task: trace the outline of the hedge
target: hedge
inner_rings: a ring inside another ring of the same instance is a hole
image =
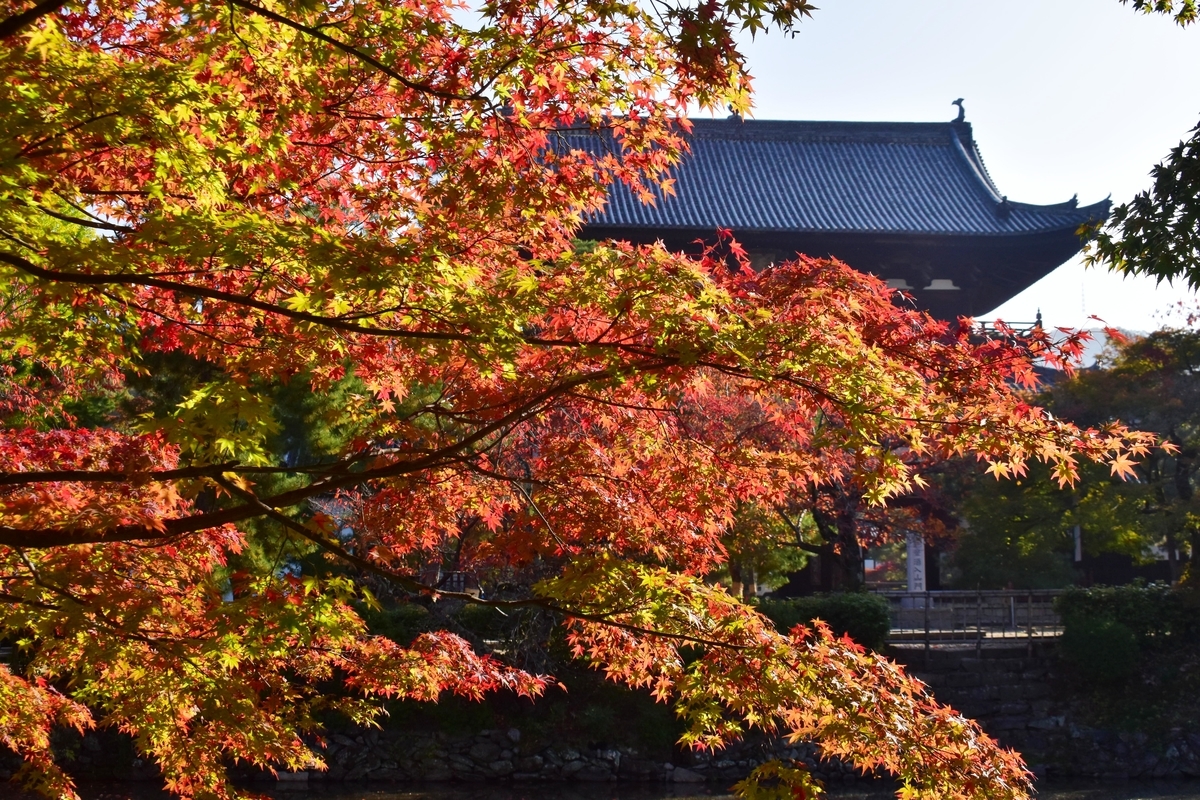
[[[789,599],[765,599],[756,607],[783,633],[798,624],[807,624],[818,618],[828,624],[836,635],[848,634],[853,640],[871,649],[882,650],[890,627],[889,607],[887,601],[876,595],[865,593],[837,593]],[[430,614],[421,604],[402,603],[390,608],[377,610],[361,609],[372,633],[384,635],[403,645],[409,644],[415,636],[431,626]],[[454,622],[483,639],[504,639],[513,632],[514,620],[499,613],[494,608],[468,605],[454,613]]]
[[[816,619],[822,619],[838,635],[848,634],[857,643],[874,650],[882,650],[890,627],[889,605],[885,599],[877,595],[865,593],[836,593],[789,599],[765,600],[758,605],[758,610],[771,620],[779,631],[785,632],[798,624],[807,624]]]
[[[1175,647],[1195,642],[1200,632],[1200,594],[1191,589],[1173,588],[1165,584],[1154,583],[1146,585],[1136,584],[1112,587],[1071,588],[1056,599],[1056,608],[1062,617],[1066,633],[1076,626],[1105,621],[1118,623],[1132,632],[1141,648],[1149,650]]]
[[[1127,678],[1146,665],[1141,664],[1143,654],[1156,654],[1155,658],[1161,659],[1196,643],[1200,628],[1200,596],[1196,591],[1156,584],[1109,587],[1072,588],[1056,599],[1056,607],[1063,619],[1064,631],[1060,646],[1062,655],[1098,687]]]

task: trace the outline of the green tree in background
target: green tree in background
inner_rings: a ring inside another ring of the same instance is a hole
[[[1077,422],[1118,419],[1162,435],[1179,449],[1174,453],[1157,452],[1138,466],[1136,482],[1117,482],[1103,470],[1083,468],[1079,485],[1062,489],[1038,481],[1041,470],[1035,466],[1026,480],[998,483],[975,480],[962,510],[970,528],[960,538],[957,559],[959,585],[1039,587],[1065,585],[1073,576],[1067,555],[1072,549],[1071,527],[1079,525],[1084,532],[1084,553],[1119,552],[1145,559],[1154,543],[1167,549],[1174,577],[1181,571],[1176,554],[1181,546],[1189,549],[1194,568],[1199,550],[1195,497],[1198,410],[1196,376],[1198,334],[1190,330],[1163,330],[1141,340],[1117,346],[1104,369],[1082,373],[1054,387],[1043,400],[1059,415]],[[1127,275],[1144,275],[1167,281],[1182,279],[1192,288],[1200,287],[1200,124],[1151,171],[1152,186],[1114,209],[1107,223],[1093,232],[1085,260],[1092,265],[1103,265]],[[1120,0],[1140,13],[1169,15],[1179,26],[1190,26],[1200,15],[1196,0]]]
[[[1200,537],[1197,520],[1196,474],[1200,447],[1200,333],[1193,329],[1167,330],[1118,345],[1104,369],[1083,372],[1051,390],[1051,405],[1062,416],[1074,420],[1120,418],[1163,437],[1165,441],[1174,446],[1174,451],[1157,451],[1137,466],[1137,483],[1107,490],[1110,496],[1119,493],[1136,498],[1138,513],[1135,521],[1143,536],[1163,544],[1172,563],[1173,577],[1178,577],[1177,552],[1185,546],[1189,549],[1193,570],[1197,565]]]
[[[810,515],[802,515],[797,522],[764,503],[741,503],[735,511],[733,522],[721,540],[728,553],[727,567],[722,572],[712,576],[720,580],[728,580],[733,594],[748,599],[756,596],[761,589],[772,590],[787,582],[787,574],[803,568],[811,551],[818,549],[810,543],[818,536]]]
[[[1180,578],[1184,566],[1181,555],[1189,558],[1194,571],[1200,551],[1200,503],[1195,492],[1200,453],[1200,330],[1168,329],[1111,346],[1097,369],[1084,370],[1046,390],[1037,400],[1059,417],[1077,424],[1102,425],[1117,419],[1161,436],[1172,448],[1156,451],[1137,465],[1134,480],[1123,480],[1110,468],[1081,467],[1079,482],[1072,486],[1057,487],[1037,464],[1023,478],[997,482],[981,475],[966,478],[961,512],[968,523],[956,549],[957,585],[967,588],[1055,588],[1071,584],[1076,577],[1071,561],[1074,526],[1082,530],[1084,554],[1121,553],[1143,563],[1166,551],[1174,578]]]
[[[1077,576],[1071,560],[1073,545],[1072,528],[1078,524],[1084,533],[1084,552],[1089,555],[1111,552],[1123,553],[1141,562],[1151,557],[1151,542],[1144,524],[1140,484],[1115,479],[1104,470],[1085,469],[1077,486],[1061,488],[1048,481],[1043,471],[1034,466],[1029,475],[1019,480],[997,481],[983,475],[972,481],[961,510],[967,524],[960,533],[954,558],[956,588],[1006,589],[1057,589],[1072,584]]]

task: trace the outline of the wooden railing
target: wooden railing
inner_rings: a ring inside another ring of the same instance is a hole
[[[1058,637],[1062,632],[1062,621],[1054,607],[1054,599],[1062,592],[1055,590],[993,590],[989,591],[933,591],[921,593],[898,591],[877,592],[889,601],[891,617],[890,642],[973,642],[980,646],[998,640],[1030,640]]]

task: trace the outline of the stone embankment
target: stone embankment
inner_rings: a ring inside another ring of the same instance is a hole
[[[818,776],[828,782],[854,781],[862,775],[840,761],[817,762],[815,747],[809,744],[790,745],[785,742],[745,742],[716,754],[687,753],[673,763],[647,759],[628,747],[615,746],[528,745],[517,728],[504,731],[482,731],[470,737],[372,730],[354,735],[337,734],[328,738],[326,754],[327,772],[288,776],[285,780],[332,781],[483,781],[546,782],[569,781],[589,782],[630,781],[652,783],[694,783],[719,782],[728,785],[746,776],[755,765],[777,758],[800,760],[812,765]]]
[[[971,646],[932,648],[927,655],[922,647],[898,648],[891,654],[930,687],[937,700],[980,722],[983,728],[1004,745],[1018,750],[1036,773],[1053,778],[1200,778],[1200,719],[1195,731],[1171,730],[1153,738],[1145,734],[1102,730],[1084,724],[1085,710],[1069,700],[1063,684],[1071,679],[1063,673],[1054,642],[1036,642],[978,649]]]
[[[772,759],[790,759],[806,763],[823,782],[836,783],[868,778],[840,761],[820,761],[812,744],[749,740],[715,754],[675,752],[671,760],[652,759],[620,743],[545,742],[514,729],[481,731],[468,735],[395,730],[343,731],[326,736],[327,771],[280,776],[280,780],[301,783],[364,781],[383,783],[432,782],[577,782],[710,783],[724,788],[745,777],[756,765]],[[1037,774],[1052,778],[1200,778],[1200,720],[1194,729],[1162,731],[1158,736],[1102,730],[1084,724],[1087,709],[1072,704],[1063,671],[1052,642],[998,647],[897,648],[891,654],[931,688],[938,700],[975,719],[1004,745],[1017,749]],[[124,780],[157,780],[157,770],[134,754],[131,742],[113,731],[64,738],[58,747],[70,770],[81,777]],[[0,779],[18,766],[12,759],[0,757]]]
[[[1200,778],[1200,724],[1197,731],[1171,730],[1153,738],[1144,734],[1107,731],[1084,725],[1085,710],[1071,703],[1054,642],[1033,642],[978,648],[971,646],[897,648],[890,654],[930,687],[936,698],[977,721],[1004,745],[1020,751],[1034,773],[1051,778]],[[623,746],[523,745],[519,730],[481,732],[473,736],[420,735],[400,732],[374,732],[330,737],[327,755],[330,771],[309,776],[310,780],[438,781],[443,780],[581,781],[708,782],[727,785],[746,776],[753,767],[770,759],[794,759],[807,764],[827,783],[867,778],[846,764],[819,760],[811,744],[792,745],[781,741],[746,741],[717,754],[682,753],[671,763],[645,758]]]

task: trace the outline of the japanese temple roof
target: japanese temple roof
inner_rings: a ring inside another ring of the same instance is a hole
[[[612,189],[606,209],[587,221],[587,228],[618,229],[636,228],[710,230],[720,227],[738,231],[922,234],[944,236],[1008,236],[1077,229],[1082,224],[1104,220],[1109,210],[1108,200],[1079,208],[1074,200],[1054,205],[1033,205],[1006,200],[993,183],[976,148],[969,123],[887,123],[730,120],[694,120],[690,153],[675,171],[675,196],[658,196],[655,206],[643,204],[624,186]],[[612,140],[589,130],[561,131],[566,146],[592,150]]]

